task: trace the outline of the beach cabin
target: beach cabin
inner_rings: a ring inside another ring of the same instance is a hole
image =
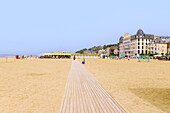
[[[67,57],[67,59],[70,58],[71,58],[71,53],[44,53],[43,56],[39,57],[41,58],[45,58],[58,59],[66,59]]]
[[[99,58],[100,57],[99,54],[72,54],[71,57],[72,59],[73,57],[74,56],[79,59],[86,58],[84,59],[89,58],[87,59],[92,58]]]

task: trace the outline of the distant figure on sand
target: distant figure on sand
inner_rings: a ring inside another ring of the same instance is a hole
[[[74,54],[73,60],[75,60],[76,59]]]

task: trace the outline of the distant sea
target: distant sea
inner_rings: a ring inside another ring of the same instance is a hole
[[[0,54],[0,58],[5,58],[6,56],[6,54]],[[12,54],[7,54],[8,57],[14,57],[16,55]]]
[[[10,58],[16,56],[14,55],[18,55],[21,56],[18,54],[7,54],[8,57]],[[0,58],[5,58],[6,57],[6,54],[0,54]],[[33,54],[32,56],[37,56]],[[29,54],[28,56],[30,56]]]

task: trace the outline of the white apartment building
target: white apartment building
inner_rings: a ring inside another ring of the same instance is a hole
[[[136,35],[132,35],[132,36],[128,33],[125,34],[123,38],[123,35],[121,38],[120,36],[119,43],[119,57],[123,56],[121,55],[126,56],[130,56],[134,55],[132,56],[139,54],[148,54],[147,46],[149,42],[150,43],[153,39],[154,41],[154,35],[150,34],[146,34],[143,32],[144,31],[140,29],[138,30]]]

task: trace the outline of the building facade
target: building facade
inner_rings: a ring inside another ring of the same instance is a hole
[[[106,55],[109,56],[110,56],[110,47],[108,47],[104,50],[106,51]]]
[[[126,57],[127,56],[131,56],[143,54],[156,54],[165,55],[167,52],[169,55],[170,51],[170,47],[169,43],[170,37],[168,36],[155,36],[152,34],[146,34],[142,31],[144,30],[139,29],[136,34],[131,36],[129,33],[126,33],[124,36],[120,37],[119,42],[119,57],[123,56],[122,55]]]
[[[147,46],[153,39],[154,41],[154,35],[150,34],[146,34],[142,31],[144,30],[139,29],[136,34],[131,36],[129,33],[126,33],[124,36],[120,37],[119,42],[119,57],[123,56],[121,55],[126,56],[133,56],[139,54],[148,54]]]
[[[167,42],[167,54],[170,55],[170,38]]]
[[[113,53],[114,55],[118,55],[118,46],[114,46],[114,50]],[[112,47],[109,49],[112,50]]]
[[[160,37],[156,37],[156,39],[152,41],[148,44],[148,52],[151,54],[165,55],[166,55],[167,51],[167,45],[166,41],[162,40]]]
[[[102,49],[100,50],[98,50],[98,54],[106,54],[106,50]]]
[[[112,47],[108,47],[105,49],[107,57],[108,56],[114,56],[112,55],[117,56],[118,54],[118,46],[110,46]]]
[[[170,36],[155,36],[156,38],[160,38],[162,41],[167,42],[170,40]]]
[[[92,54],[90,50],[86,50],[82,53],[85,54]]]

